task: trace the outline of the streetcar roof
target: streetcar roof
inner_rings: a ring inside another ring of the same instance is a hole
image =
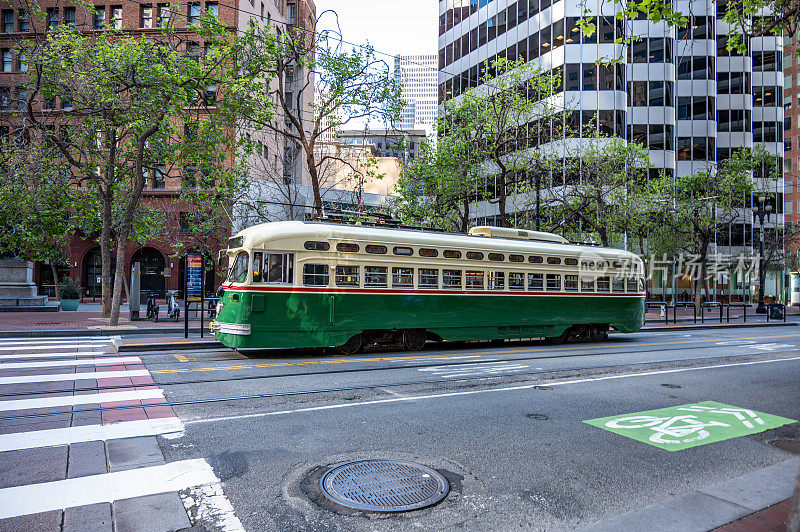
[[[297,240],[297,249],[303,249],[304,241],[325,241],[329,240],[390,245],[402,245],[442,247],[464,250],[518,252],[523,253],[558,253],[562,255],[579,256],[584,253],[606,258],[631,259],[639,260],[638,256],[628,251],[612,248],[566,243],[498,237],[493,237],[429,231],[405,228],[366,226],[320,222],[291,221],[265,223],[246,228],[235,235],[231,240],[241,237],[240,247],[248,249],[257,248],[269,248],[268,244],[273,241]]]

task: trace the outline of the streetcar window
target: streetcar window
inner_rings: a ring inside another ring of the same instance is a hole
[[[484,254],[482,252],[468,251],[466,255],[468,259],[475,260],[481,260],[484,258]]]
[[[548,257],[547,260],[547,264],[556,265],[561,264],[561,259],[557,257]]]
[[[449,270],[445,269],[447,270],[443,270],[443,276],[442,280],[443,288],[457,289],[461,289],[462,285],[462,274],[461,270]]]
[[[438,269],[426,269],[420,268],[418,271],[418,288],[430,288],[434,289],[438,288]],[[422,250],[420,250],[421,255]]]
[[[304,264],[303,271],[303,284],[309,286],[327,286],[329,281],[328,266],[323,264]]]
[[[328,242],[314,241],[307,241],[304,243],[304,247],[306,250],[323,251],[327,251],[330,249],[330,245]]]
[[[335,272],[335,282],[337,286],[359,286],[359,266],[343,265],[337,265]]]
[[[359,245],[351,243],[338,243],[336,247],[337,251],[342,252],[359,252]]]
[[[492,261],[503,261],[506,259],[505,258],[503,254],[495,253],[489,253],[488,258]]]
[[[248,272],[248,266],[249,258],[248,253],[244,251],[240,251],[236,256],[229,271],[228,278],[228,282],[233,282],[242,283],[246,281]]]
[[[229,241],[228,248],[232,249],[242,247],[243,245],[243,236],[234,236],[236,237],[229,238]]]
[[[253,283],[259,283],[263,281],[262,275],[263,259],[263,252],[253,252]]]
[[[546,274],[546,291],[561,291],[561,274]]]
[[[524,262],[524,257],[523,255],[515,254],[510,254],[509,257],[509,261],[512,262]]]
[[[525,290],[524,273],[516,272],[510,272],[508,275],[508,286],[509,290]]]
[[[457,250],[445,250],[443,253],[444,257],[448,258],[452,258],[456,259],[461,258],[461,252]]]
[[[465,284],[466,289],[471,290],[484,290],[484,271],[466,271],[465,274],[466,281]]]
[[[622,277],[612,277],[612,292],[625,292],[625,279]]]
[[[529,260],[530,263],[535,263],[540,264],[538,263],[543,263],[543,257],[539,256],[529,256],[528,260]]]
[[[377,266],[365,266],[365,276],[364,285],[367,287],[388,287],[388,271],[387,267]]]
[[[613,263],[613,267],[616,268],[622,268],[622,263],[618,261],[614,261]]]
[[[636,292],[637,290],[637,282],[636,278],[630,277],[628,278],[627,279],[627,292]]]
[[[436,257],[438,256],[438,252],[436,249],[426,248],[420,248],[418,252],[419,255],[423,257]]]
[[[599,277],[597,280],[597,292],[610,292],[610,281],[609,277]]]
[[[366,253],[377,254],[386,254],[388,250],[387,246],[379,245],[374,245],[370,244],[365,246]]]
[[[266,257],[264,261],[263,272],[261,276],[261,282],[280,283],[293,283],[293,253],[265,253]]]
[[[595,281],[593,277],[581,277],[581,292],[595,292]]]
[[[528,290],[543,290],[543,274],[537,273],[528,273]]]
[[[404,268],[394,267],[392,270],[392,288],[413,288],[413,284],[414,268]]]
[[[505,272],[489,272],[488,278],[489,290],[504,290],[505,286]]]
[[[577,265],[578,263],[577,259],[571,258],[567,258],[564,260],[564,264],[567,265]]]
[[[578,275],[564,275],[564,285],[565,291],[574,292],[578,291]]]
[[[408,247],[403,247],[397,246],[393,248],[393,253],[396,255],[402,255],[409,256],[413,255],[413,249]]]

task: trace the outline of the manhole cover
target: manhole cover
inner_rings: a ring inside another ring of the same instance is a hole
[[[449,483],[443,476],[432,469],[422,465],[406,461],[383,459],[371,459],[344,463],[333,468],[324,474],[320,480],[320,486],[325,497],[339,504],[355,509],[379,512],[400,512],[420,509],[437,503],[447,495],[449,488]]]
[[[779,439],[770,441],[769,443],[774,446],[785,451],[796,454],[800,454],[800,440],[796,439]]]

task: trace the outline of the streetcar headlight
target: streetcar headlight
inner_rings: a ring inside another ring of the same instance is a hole
[[[218,315],[224,306],[224,303],[221,299],[216,305],[215,311]]]

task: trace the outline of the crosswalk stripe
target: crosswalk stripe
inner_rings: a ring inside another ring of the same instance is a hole
[[[6,488],[0,489],[0,519],[43,512],[163,493],[179,491],[193,487],[220,482],[210,466],[204,459],[193,459],[173,462],[161,465],[43,483]]]
[[[29,340],[0,340],[0,346],[23,345],[49,345],[67,343],[96,344],[94,343],[103,344],[109,344],[113,343],[113,339],[90,339],[68,338],[63,339],[43,339]]]
[[[163,399],[163,390],[154,388],[152,389],[88,394],[65,396],[10,400],[0,400],[0,411],[7,411],[22,410],[80,405],[106,403],[122,401],[131,401],[147,399]]]
[[[89,359],[73,360],[60,360],[36,362],[4,363],[0,363],[0,371],[12,369],[30,369],[46,367],[72,366],[89,365],[118,364],[126,364],[139,363],[142,361],[136,356],[128,356],[126,357],[109,357]]]
[[[94,342],[107,341],[114,341],[112,340],[122,338],[118,335],[116,336],[88,336],[84,337],[78,336],[59,336],[35,338],[13,337],[5,337],[0,340],[0,344],[5,343],[37,343],[67,341],[79,342],[84,341]]]
[[[177,417],[162,418],[120,422],[106,425],[98,424],[78,426],[13,433],[0,435],[0,452],[64,445],[82,442],[108,440],[142,436],[165,435],[176,436],[184,430],[183,425]]]
[[[1,346],[0,347],[0,351],[7,351],[30,350],[34,351],[60,349],[60,350],[84,348],[97,348],[106,347],[103,345],[70,343],[68,344],[61,344],[43,345],[39,344],[35,345]]]
[[[87,351],[85,352],[69,352],[47,353],[35,353],[13,354],[4,354],[0,355],[0,361],[5,360],[11,360],[31,358],[63,358],[76,357],[99,356],[105,355],[103,353],[91,351]],[[113,356],[117,356],[117,354],[113,352]]]
[[[58,374],[30,375],[24,376],[0,377],[0,385],[18,384],[25,383],[50,382],[69,381],[87,379],[133,377],[150,376],[149,371],[143,369],[141,370],[115,371],[103,372],[88,372],[80,373]]]

